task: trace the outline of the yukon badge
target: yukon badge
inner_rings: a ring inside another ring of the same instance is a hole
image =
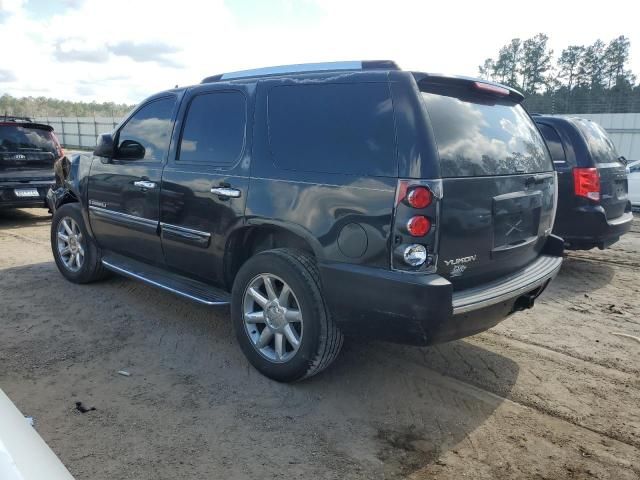
[[[445,265],[453,267],[450,273],[450,277],[457,277],[462,275],[466,269],[468,263],[473,262],[477,260],[477,256],[475,253],[474,255],[447,260],[444,260]]]

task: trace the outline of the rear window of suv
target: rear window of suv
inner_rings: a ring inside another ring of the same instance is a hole
[[[614,163],[619,163],[619,156],[612,142],[603,128],[598,124],[592,121],[583,119],[574,119],[573,122],[577,127],[583,136],[586,142],[592,157],[595,162],[599,164]]]
[[[55,155],[57,152],[57,146],[51,132],[40,128],[27,127],[18,125],[0,125],[0,153],[19,153],[42,152],[51,153]]]
[[[434,132],[441,163],[441,177],[459,177],[505,175],[520,173],[531,173],[554,170],[542,137],[521,105],[506,100],[464,93],[461,97],[423,91],[422,94]]]

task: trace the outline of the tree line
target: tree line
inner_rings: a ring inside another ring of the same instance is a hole
[[[622,35],[606,43],[599,38],[590,45],[570,45],[563,49],[556,58],[548,45],[549,36],[540,33],[524,41],[516,37],[499,49],[495,57],[488,58],[477,68],[481,77],[511,86],[523,92],[526,96],[525,104],[530,111],[544,113],[569,113],[640,112],[640,84],[636,85],[636,77],[629,67],[630,40]],[[44,97],[28,97],[18,98],[5,94],[0,97],[0,117],[4,114],[27,116],[93,116],[122,117],[134,106],[109,102],[76,102]]]
[[[530,111],[544,113],[610,113],[640,112],[640,84],[636,85],[636,77],[629,67],[630,40],[622,35],[606,43],[599,38],[590,45],[570,45],[563,49],[556,58],[548,45],[549,36],[540,33],[523,41],[517,37],[499,49],[497,56],[487,59],[477,68],[481,77],[508,85],[521,91],[527,96],[525,103]]]
[[[5,94],[0,97],[0,120],[3,115],[29,116],[61,116],[65,117],[70,116],[88,117],[92,116],[101,117],[122,117],[134,107],[132,105],[120,104],[112,102],[105,102],[101,103],[93,102],[77,102],[45,97],[26,97],[18,98]]]

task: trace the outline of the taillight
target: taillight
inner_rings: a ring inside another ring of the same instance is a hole
[[[412,267],[418,267],[424,264],[428,257],[427,249],[424,245],[416,244],[412,244],[410,245],[406,245],[402,250],[402,258],[406,264]]]
[[[421,237],[426,235],[429,231],[431,227],[431,223],[428,218],[424,216],[418,215],[419,216],[414,216],[408,220],[407,225],[407,230],[410,235],[414,237]]]
[[[595,201],[600,201],[600,180],[598,172],[596,168],[573,168],[574,188],[575,195],[583,197]]]
[[[56,135],[52,132],[51,135],[54,141],[55,146],[58,157],[59,158],[63,157],[65,154],[64,150],[61,145]]]
[[[425,208],[430,205],[433,199],[433,195],[429,189],[423,186],[419,186],[411,189],[408,193],[406,197],[408,204],[412,207],[417,209],[421,209]]]
[[[391,268],[395,270],[426,273],[434,273],[437,269],[438,225],[440,205],[442,197],[442,180],[414,179],[399,179],[397,184],[391,242]]]

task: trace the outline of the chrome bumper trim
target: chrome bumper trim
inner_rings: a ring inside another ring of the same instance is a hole
[[[453,314],[457,315],[491,306],[520,296],[543,286],[558,274],[562,263],[562,258],[543,255],[533,263],[516,273],[488,284],[454,293],[453,298]]]

